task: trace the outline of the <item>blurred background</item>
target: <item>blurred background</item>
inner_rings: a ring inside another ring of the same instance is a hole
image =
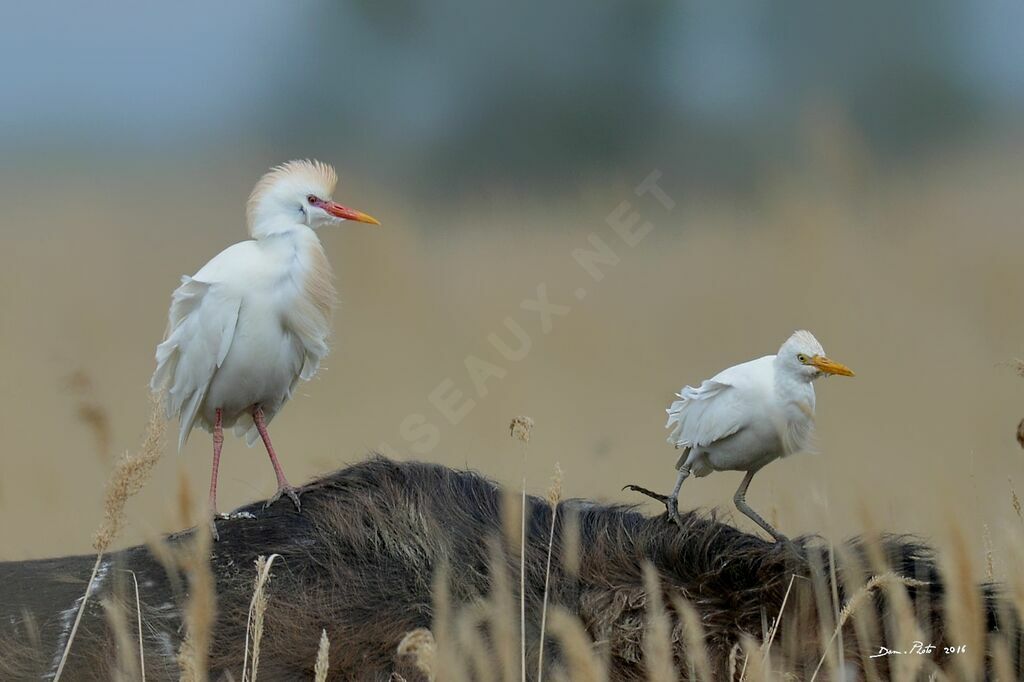
[[[621,0],[510,3],[407,0],[247,2],[147,4],[116,2],[82,8],[47,1],[0,8],[0,348],[4,389],[0,394],[0,559],[85,552],[102,513],[103,485],[117,455],[136,447],[150,407],[146,390],[172,289],[222,248],[245,237],[243,206],[251,187],[267,168],[290,158],[315,157],[335,164],[342,179],[334,198],[380,217],[384,228],[346,227],[322,234],[341,295],[332,354],[320,375],[301,389],[271,428],[286,471],[294,483],[379,452],[463,466],[518,486],[524,453],[507,435],[510,418],[524,413],[536,421],[526,464],[530,491],[541,495],[560,461],[567,495],[640,503],[622,484],[669,489],[676,455],[665,439],[663,410],[680,386],[776,348],[795,328],[811,328],[832,356],[857,370],[857,378],[819,382],[818,453],[780,461],[759,474],[747,499],[785,532],[842,537],[873,524],[941,541],[959,525],[979,562],[1007,529],[1021,530],[1013,486],[1024,492],[1024,457],[1013,436],[1024,411],[1024,387],[1015,358],[1024,355],[1021,215],[1024,211],[1024,4],[1012,2],[709,3]],[[171,437],[153,479],[131,505],[125,544],[176,526],[175,502],[180,475],[201,500],[209,483],[210,439],[198,431],[179,457]],[[273,492],[274,478],[264,452],[229,438],[221,468],[220,503],[225,510]],[[687,482],[680,505],[731,512],[739,472]],[[529,303],[540,289],[559,310],[547,327]],[[579,262],[601,244],[607,249],[598,280]],[[654,172],[663,195],[635,191]],[[629,244],[611,224],[636,219]],[[489,338],[493,334],[523,353],[503,355]]]

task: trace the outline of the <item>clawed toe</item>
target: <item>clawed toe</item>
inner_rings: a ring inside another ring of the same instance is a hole
[[[623,491],[628,490],[640,493],[659,501],[660,502],[667,505],[669,500],[668,496],[660,494],[640,486],[633,484],[629,484],[622,488]]]
[[[301,511],[301,505],[298,488],[286,485],[278,488],[276,492],[264,505],[264,509],[267,509],[283,496],[287,496],[294,504],[297,511]]]
[[[665,505],[668,518],[672,522],[682,528],[682,521],[678,511],[676,500],[673,496],[660,494],[640,486],[632,484],[623,487],[622,490],[628,490],[640,493],[658,501]]]

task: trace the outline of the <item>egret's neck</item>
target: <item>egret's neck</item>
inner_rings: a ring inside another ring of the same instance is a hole
[[[251,226],[250,233],[253,238],[259,240],[284,236],[304,236],[308,233],[313,233],[312,229],[303,222],[298,221],[295,216],[270,216],[258,219]]]
[[[810,376],[800,371],[781,355],[777,355],[774,361],[775,369],[774,375],[775,389],[778,395],[785,397],[799,397],[813,391],[812,380]]]
[[[314,230],[302,224],[282,224],[275,229],[256,238],[256,242],[268,255],[288,261],[297,260],[297,263],[289,263],[289,265],[301,265],[305,255],[311,248],[322,249],[319,239]]]
[[[775,364],[775,394],[783,407],[781,413],[786,427],[780,430],[785,451],[789,453],[800,451],[809,447],[814,420],[815,408],[815,393],[811,379],[797,367],[782,361],[777,357]]]
[[[314,255],[319,256],[323,254],[322,246],[316,233],[309,227],[299,224],[282,225],[276,230],[257,238],[255,242],[279,276],[288,279],[300,280],[313,266]]]
[[[314,230],[304,225],[294,225],[289,229],[280,230],[256,240],[275,274],[272,286],[277,295],[301,307],[307,303],[314,306],[298,316],[302,319],[311,319],[309,310],[320,311],[315,317],[322,322],[329,320],[335,297],[333,285],[333,274],[319,238]]]

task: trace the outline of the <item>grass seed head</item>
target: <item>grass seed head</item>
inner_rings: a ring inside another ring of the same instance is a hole
[[[314,682],[326,682],[329,669],[329,641],[325,628],[321,634],[314,671]]]
[[[417,628],[407,633],[398,645],[397,651],[400,656],[408,656],[412,658],[418,670],[431,681],[436,678],[436,667],[437,645],[432,632],[425,628]]]
[[[558,461],[555,464],[555,472],[552,478],[552,484],[548,491],[547,499],[553,510],[561,500],[562,494],[562,490],[563,472]]]
[[[163,441],[167,423],[163,416],[159,403],[159,396],[154,396],[142,443],[138,451],[134,453],[126,452],[117,463],[107,485],[104,504],[104,519],[94,538],[93,544],[97,552],[105,552],[120,533],[125,521],[125,509],[128,499],[140,491],[149,478],[163,451]]]
[[[527,416],[517,416],[510,422],[510,434],[513,439],[528,443],[530,440],[532,430],[534,426],[534,420]]]

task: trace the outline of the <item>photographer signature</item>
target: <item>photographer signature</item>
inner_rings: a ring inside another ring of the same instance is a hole
[[[935,644],[925,644],[920,641],[914,641],[908,651],[893,650],[880,645],[878,653],[870,656],[869,658],[875,658],[893,655],[926,655],[934,653],[938,648]],[[966,645],[957,645],[955,646],[946,646],[942,647],[943,653],[947,655],[953,654],[966,653]]]

